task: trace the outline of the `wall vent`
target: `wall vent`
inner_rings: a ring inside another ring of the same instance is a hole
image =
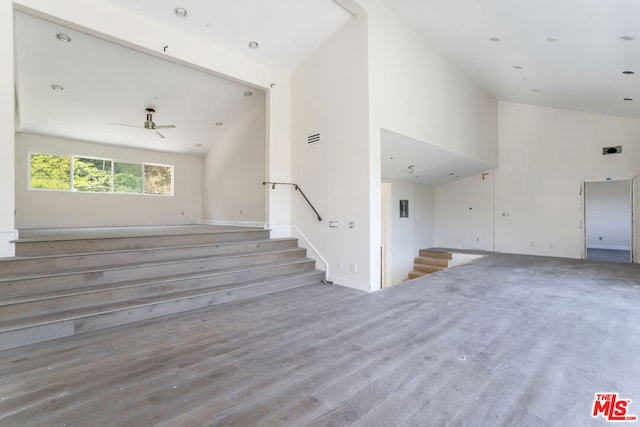
[[[320,142],[320,134],[318,133],[319,134],[310,135],[307,140],[308,144],[312,144]]]
[[[617,154],[621,154],[622,152],[622,146],[613,146],[611,147],[603,147],[602,150],[602,154],[604,155]]]

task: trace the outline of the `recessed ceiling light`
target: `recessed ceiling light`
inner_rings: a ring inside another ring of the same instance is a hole
[[[512,67],[515,69],[520,70],[524,68],[523,66],[517,65]]]
[[[258,42],[252,41],[248,44],[249,48],[253,49],[257,49],[259,46]]]
[[[216,126],[218,127],[223,126],[223,122],[216,122],[215,125]]]
[[[56,125],[61,123],[61,121],[57,119],[48,119],[48,122],[51,124],[56,124]]]
[[[202,147],[202,144],[200,143],[194,145],[197,147]]]
[[[623,74],[627,75],[631,75],[635,74],[635,72],[630,70],[626,70],[622,72]]]
[[[55,35],[57,36],[56,37],[59,41],[67,43],[71,41],[71,37],[68,35],[63,33],[59,33]]]
[[[626,36],[621,36],[620,39],[626,41],[632,41],[636,39],[636,37],[634,36],[624,35]]]
[[[50,86],[52,90],[53,90],[57,92],[62,92],[64,91],[64,87],[58,84],[51,84]]]
[[[532,92],[540,92],[540,90],[538,89],[531,89]]]
[[[632,101],[635,99],[631,98],[623,98],[623,101]]]
[[[497,37],[489,37],[491,38],[487,39],[493,42],[498,42],[501,40]]]
[[[181,18],[185,18],[188,14],[187,10],[185,8],[179,7],[174,11],[177,16]]]
[[[254,94],[250,91],[245,91],[244,94],[245,97],[250,97]]]
[[[392,156],[391,155],[390,160],[393,160],[395,158]]]
[[[550,42],[555,42],[559,40],[559,38],[555,36],[549,36],[551,37],[547,37],[546,40]]]
[[[455,175],[455,172],[451,172],[453,173],[450,173],[447,175],[451,176]]]

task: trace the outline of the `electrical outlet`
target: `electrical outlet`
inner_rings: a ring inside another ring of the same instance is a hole
[[[349,228],[351,229],[355,228],[355,222],[349,222],[348,225]]]

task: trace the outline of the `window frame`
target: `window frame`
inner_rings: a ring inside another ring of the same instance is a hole
[[[27,151],[28,161],[28,166],[26,171],[27,177],[27,191],[34,191],[57,192],[85,194],[102,194],[163,197],[173,197],[175,194],[175,165],[152,162],[130,161],[104,157],[78,154],[60,153],[37,151]],[[69,177],[70,189],[61,189],[35,188],[31,186],[32,172],[32,159],[33,155],[40,155],[66,157],[70,159]],[[75,158],[111,161],[111,186],[110,191],[99,192],[76,190],[74,183],[75,168],[74,163]],[[142,183],[141,192],[124,192],[115,190],[115,163],[129,164],[141,166],[142,178]],[[166,167],[170,169],[171,176],[170,193],[166,194],[157,194],[145,192],[145,165],[154,166]]]

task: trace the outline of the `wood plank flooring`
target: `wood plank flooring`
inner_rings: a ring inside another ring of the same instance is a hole
[[[558,259],[496,254],[370,295],[338,286],[312,285],[254,299],[81,336],[0,352],[0,426],[386,426],[429,426],[452,425],[487,426],[606,425],[604,419],[590,417],[595,392],[619,392],[620,398],[631,399],[630,414],[640,415],[640,267],[635,265],[610,265]]]

